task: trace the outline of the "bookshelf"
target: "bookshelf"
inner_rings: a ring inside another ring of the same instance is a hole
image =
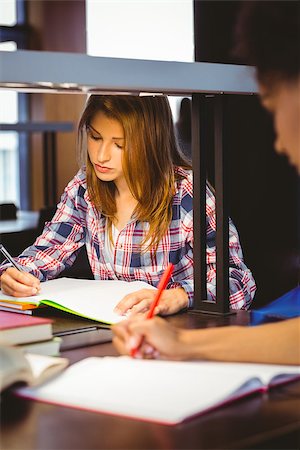
[[[15,131],[19,133],[41,133],[43,137],[43,163],[44,185],[44,207],[49,207],[55,205],[57,193],[56,190],[57,171],[56,150],[56,132],[71,132],[73,129],[73,123],[69,122],[19,122],[14,124],[6,123],[0,123],[0,131]]]
[[[195,295],[194,312],[198,311],[224,315],[230,313],[228,290],[228,203],[226,185],[226,150],[224,146],[224,122],[222,102],[225,94],[234,94],[255,95],[258,90],[254,75],[254,69],[243,65],[204,63],[197,62],[193,63],[97,57],[80,54],[30,51],[23,50],[14,52],[0,52],[0,89],[11,89],[21,92],[33,92],[84,94],[99,93],[140,95],[147,94],[187,95],[192,96],[192,140],[194,183],[194,267]],[[201,144],[203,129],[202,102],[203,97],[208,94],[214,96],[214,112],[216,184],[217,246],[217,304],[206,300],[206,257],[205,202],[205,148]]]
[[[193,63],[97,57],[81,54],[19,50],[15,52],[6,52],[0,51],[0,88],[14,89],[18,91],[33,92],[94,93],[138,94],[142,92],[163,93],[170,95],[190,95],[194,93],[229,93],[252,94],[257,92],[257,87],[253,75],[253,68],[241,65],[202,63]]]

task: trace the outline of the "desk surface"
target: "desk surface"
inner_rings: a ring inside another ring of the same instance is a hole
[[[299,448],[300,410],[300,382],[295,382],[277,388],[264,395],[254,395],[216,410],[180,425],[174,427],[143,422],[135,420],[50,405],[4,396],[1,406],[1,448],[18,450],[33,449],[43,450],[92,449],[206,449],[278,448]],[[212,326],[234,323],[247,323],[248,317],[245,312],[237,315],[223,318],[185,314],[172,317],[169,321],[188,328]],[[72,363],[89,356],[117,355],[112,343],[104,343],[62,352]]]
[[[0,221],[0,235],[6,233],[18,232],[30,229],[33,229],[37,227],[39,218],[39,212],[35,211],[17,211],[17,219],[13,220],[4,220]]]

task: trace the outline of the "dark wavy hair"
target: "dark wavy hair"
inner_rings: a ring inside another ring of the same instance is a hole
[[[300,73],[300,1],[256,1],[243,1],[239,12],[238,19],[235,30],[235,39],[236,45],[233,53],[241,59],[245,63],[251,65],[256,66],[258,80],[264,82],[271,78],[276,78],[286,80],[292,80],[297,78]]]

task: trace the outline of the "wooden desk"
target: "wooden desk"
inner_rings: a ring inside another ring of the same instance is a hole
[[[99,414],[7,397],[3,398],[1,417],[1,448],[6,450],[35,449],[41,450],[124,449],[218,449],[299,448],[300,406],[300,382],[294,382],[273,390],[264,395],[254,395],[175,427],[148,423],[125,418]],[[192,328],[198,326],[204,327],[235,323],[247,323],[248,317],[247,313],[242,312],[234,316],[224,318],[184,314],[172,317],[170,321],[182,326]],[[112,343],[105,343],[63,352],[63,356],[68,357],[71,363],[90,356],[117,355]]]

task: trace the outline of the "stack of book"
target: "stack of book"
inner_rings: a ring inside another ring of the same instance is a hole
[[[14,312],[22,314],[26,314],[31,316],[38,307],[38,305],[34,305],[31,303],[19,303],[15,302],[3,301],[0,300],[0,311]]]
[[[0,311],[0,342],[11,345],[16,345],[26,352],[35,353],[45,355],[55,356],[59,354],[59,350],[61,342],[61,338],[53,337],[52,324],[52,320],[40,317],[34,317],[26,315],[2,311]]]
[[[4,311],[18,313],[29,315],[33,315],[35,311],[38,307],[39,306],[34,304],[28,303],[19,303],[11,301],[1,301],[1,298],[0,301],[0,311]]]

